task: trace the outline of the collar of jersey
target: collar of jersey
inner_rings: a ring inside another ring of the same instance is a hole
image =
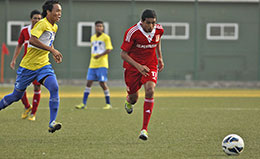
[[[96,33],[95,32],[95,37],[98,38],[102,37],[104,34],[105,33],[101,33],[100,37],[99,35],[98,37]]]
[[[149,42],[149,44],[152,40],[154,36],[156,29],[156,25],[155,25],[153,30],[151,30],[153,31],[149,33],[145,32],[141,25],[141,21],[140,20],[137,24],[138,28],[143,34],[147,39]]]

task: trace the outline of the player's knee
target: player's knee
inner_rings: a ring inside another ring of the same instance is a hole
[[[145,91],[145,97],[148,98],[153,98],[154,92],[154,88],[150,87],[151,88],[147,88]]]
[[[18,101],[23,97],[24,91],[22,91],[14,90],[12,94],[13,94],[13,98],[14,102]]]
[[[14,98],[14,102],[16,102],[20,100],[22,98],[19,96],[14,96],[13,100]]]
[[[48,88],[49,91],[52,95],[54,93],[58,93],[59,89],[58,85],[56,84],[52,84],[51,87]]]
[[[93,83],[93,81],[88,80],[86,84],[87,87],[91,87]]]

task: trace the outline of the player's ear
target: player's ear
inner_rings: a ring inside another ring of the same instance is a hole
[[[51,11],[47,10],[47,15],[52,13],[51,12]]]

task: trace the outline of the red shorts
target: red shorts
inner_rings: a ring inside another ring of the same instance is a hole
[[[152,82],[157,83],[157,69],[152,69],[150,68],[149,76],[143,76],[138,70],[130,68],[126,68],[124,74],[125,81],[127,88],[127,93],[130,94],[136,93],[141,87],[144,84],[149,81],[154,81]]]
[[[33,83],[33,85],[42,85],[36,80],[34,80]]]

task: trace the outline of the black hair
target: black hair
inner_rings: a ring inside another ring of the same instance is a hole
[[[30,18],[32,19],[34,15],[39,14],[41,14],[39,10],[33,10],[30,14]]]
[[[42,7],[42,11],[43,9],[42,13],[42,17],[45,18],[47,15],[47,10],[52,11],[53,7],[53,4],[60,4],[61,5],[59,1],[57,0],[49,0],[45,1],[45,2],[43,6]]]
[[[147,9],[143,11],[141,18],[142,21],[145,21],[146,18],[157,18],[155,11],[150,9]]]
[[[102,23],[104,22],[99,20],[95,22],[95,25],[100,24],[104,24]]]

